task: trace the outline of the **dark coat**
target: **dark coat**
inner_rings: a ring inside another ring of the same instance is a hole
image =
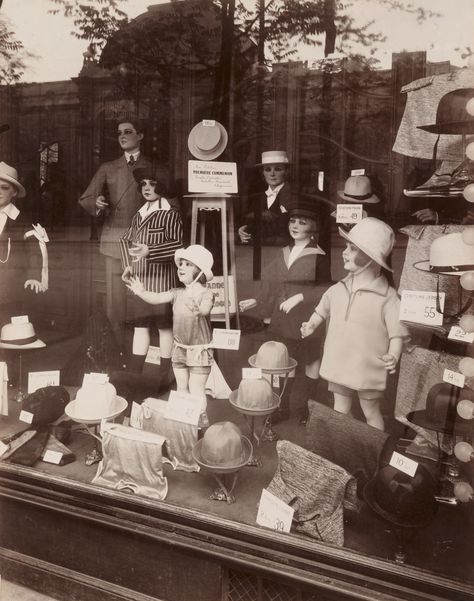
[[[260,191],[251,195],[249,199],[254,206],[257,201],[262,208],[261,217],[261,243],[264,245],[276,245],[281,246],[289,242],[288,224],[289,218],[288,211],[288,207],[291,201],[292,195],[291,187],[289,183],[285,183],[277,195],[275,201],[269,209],[267,208],[267,198],[264,191]],[[255,240],[257,234],[255,224],[254,211],[247,214],[244,220],[244,225],[248,226],[248,231]]]

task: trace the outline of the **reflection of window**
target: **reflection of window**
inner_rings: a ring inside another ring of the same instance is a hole
[[[40,185],[42,185],[47,181],[48,175],[48,166],[52,164],[57,164],[59,160],[59,142],[54,142],[49,144],[42,142],[40,149]]]

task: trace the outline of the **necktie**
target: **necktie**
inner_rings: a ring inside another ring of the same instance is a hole
[[[129,166],[133,166],[135,164],[135,160],[133,155],[130,155],[129,159],[128,160],[128,164]]]

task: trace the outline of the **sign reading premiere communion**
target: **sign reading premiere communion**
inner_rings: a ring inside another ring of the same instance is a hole
[[[219,194],[228,193],[230,194],[238,192],[237,175],[237,164],[234,162],[224,162],[193,160],[188,160],[188,184],[189,192],[202,193],[210,193]]]

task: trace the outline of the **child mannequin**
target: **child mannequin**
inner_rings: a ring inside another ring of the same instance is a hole
[[[124,269],[121,279],[128,284],[130,276],[136,276],[143,279],[146,290],[158,293],[176,286],[177,280],[173,257],[176,250],[182,247],[183,229],[179,212],[172,207],[164,195],[168,196],[165,183],[166,174],[150,169],[140,168],[134,170],[133,174],[145,202],[132,219],[130,227],[120,239],[122,262]],[[127,364],[128,371],[141,373],[150,343],[150,329],[155,326],[159,332],[160,356],[160,376],[171,381],[171,353],[173,341],[172,330],[172,311],[170,305],[161,305],[156,308],[152,308],[141,300],[137,298],[133,305],[133,315],[135,323],[131,357]]]
[[[300,332],[301,321],[310,315],[322,292],[316,285],[330,282],[329,262],[324,252],[317,244],[318,222],[317,210],[314,205],[300,201],[288,205],[289,222],[288,229],[292,241],[290,245],[283,247],[277,258],[268,266],[267,277],[262,283],[262,289],[258,299],[247,299],[240,302],[239,307],[242,312],[257,305],[266,305],[266,314],[272,315],[268,332],[272,339],[284,342],[293,358],[297,353],[305,367],[305,402],[316,388],[319,375],[321,341],[312,339],[302,342]],[[288,419],[290,415],[290,396],[295,378],[295,370],[289,375],[281,400],[280,410],[272,419],[273,423]],[[307,407],[301,417],[304,422]]]
[[[353,392],[357,391],[363,413],[368,424],[383,431],[384,425],[380,404],[384,396],[387,373],[394,373],[402,351],[403,341],[408,335],[408,331],[399,320],[399,299],[394,288],[390,286],[383,270],[393,271],[386,262],[394,245],[394,232],[387,224],[375,218],[369,217],[362,220],[347,233],[339,227],[339,234],[348,241],[343,252],[344,269],[350,274],[326,291],[308,322],[302,323],[301,330],[303,338],[313,333],[326,320],[327,330],[320,373],[329,383],[328,389],[334,393],[334,409],[342,413],[350,413]]]
[[[147,291],[138,277],[132,275],[127,284],[128,288],[147,303],[154,304],[171,303],[173,308],[173,338],[172,365],[176,380],[178,392],[187,392],[203,400],[203,408],[199,426],[205,427],[209,426],[206,410],[205,386],[213,361],[213,351],[210,347],[212,335],[210,315],[214,302],[213,292],[204,284],[213,278],[212,268],[213,262],[212,254],[201,245],[192,245],[185,249],[180,249],[175,252],[174,260],[178,269],[177,273],[179,281],[186,287],[174,288],[164,292]]]

